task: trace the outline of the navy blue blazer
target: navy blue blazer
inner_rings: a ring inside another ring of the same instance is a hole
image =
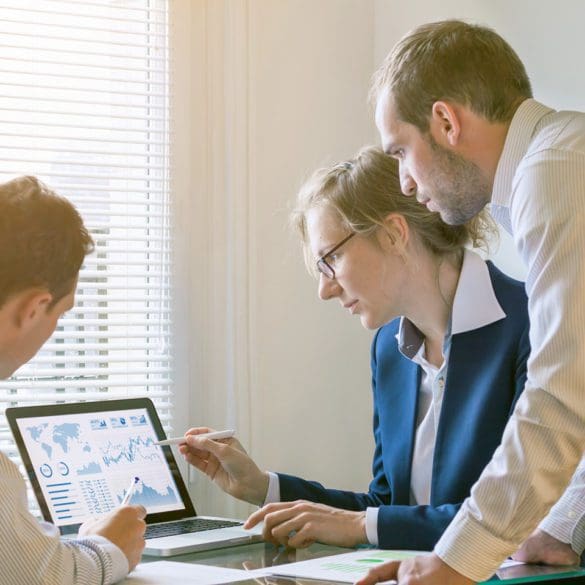
[[[366,494],[324,488],[321,484],[285,474],[279,474],[281,501],[303,499],[355,511],[378,506],[378,535],[380,548],[432,550],[500,443],[504,427],[526,382],[526,364],[530,350],[527,299],[523,284],[508,277],[488,261],[488,267],[494,291],[506,317],[487,326],[452,336],[444,395],[437,433],[433,462],[430,505],[410,505],[411,466],[417,419],[417,405],[421,368],[399,352],[396,337],[399,325],[398,319],[379,329],[372,344],[371,359],[373,386],[375,452],[373,459],[373,478]]]

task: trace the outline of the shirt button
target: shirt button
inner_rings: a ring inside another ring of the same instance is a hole
[[[439,389],[443,390],[445,385],[445,382],[443,377],[441,377],[438,379],[438,383]]]

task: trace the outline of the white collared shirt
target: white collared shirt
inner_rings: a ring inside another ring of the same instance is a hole
[[[513,235],[516,246],[528,270],[526,285],[529,303],[531,354],[528,363],[527,384],[505,429],[502,443],[461,509],[435,547],[435,551],[448,565],[474,581],[486,580],[505,558],[517,548],[562,493],[585,450],[585,336],[582,331],[585,321],[585,114],[576,112],[557,112],[529,98],[518,109],[510,125],[496,172],[492,197],[492,215]],[[585,490],[577,484],[585,471],[582,465],[583,474],[576,473],[577,491],[569,490],[565,513],[570,514],[568,525],[575,550],[585,546]]]

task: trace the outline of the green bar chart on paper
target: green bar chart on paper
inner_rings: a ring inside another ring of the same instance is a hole
[[[316,579],[328,581],[353,583],[375,566],[393,560],[404,560],[423,553],[412,551],[386,551],[374,549],[367,549],[348,553],[278,566],[275,570],[277,575]]]
[[[393,560],[404,560],[416,556],[417,553],[409,551],[373,551],[362,558],[349,557],[351,558],[338,559],[345,556],[339,555],[333,558],[328,562],[323,558],[322,569],[328,570],[339,571],[344,573],[361,574],[366,572],[371,568],[379,564]]]

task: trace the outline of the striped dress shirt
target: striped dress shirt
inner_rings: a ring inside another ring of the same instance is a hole
[[[560,497],[570,481],[585,449],[585,114],[577,112],[557,112],[529,98],[522,103],[511,122],[496,172],[492,197],[492,212],[497,221],[513,235],[515,244],[527,268],[526,288],[529,301],[531,355],[528,362],[528,377],[526,387],[505,430],[502,443],[455,518],[436,546],[435,551],[448,565],[475,581],[486,580],[505,558],[516,549]],[[585,510],[585,494],[572,494],[569,488],[566,504],[573,507],[568,529],[582,530]],[[579,471],[573,480],[578,492],[579,486]]]
[[[93,536],[77,540],[61,540],[58,529],[51,524],[37,521],[28,510],[25,483],[16,465],[0,452],[0,584],[9,585],[109,585],[123,579],[128,572],[128,562],[120,549],[103,537]]]

